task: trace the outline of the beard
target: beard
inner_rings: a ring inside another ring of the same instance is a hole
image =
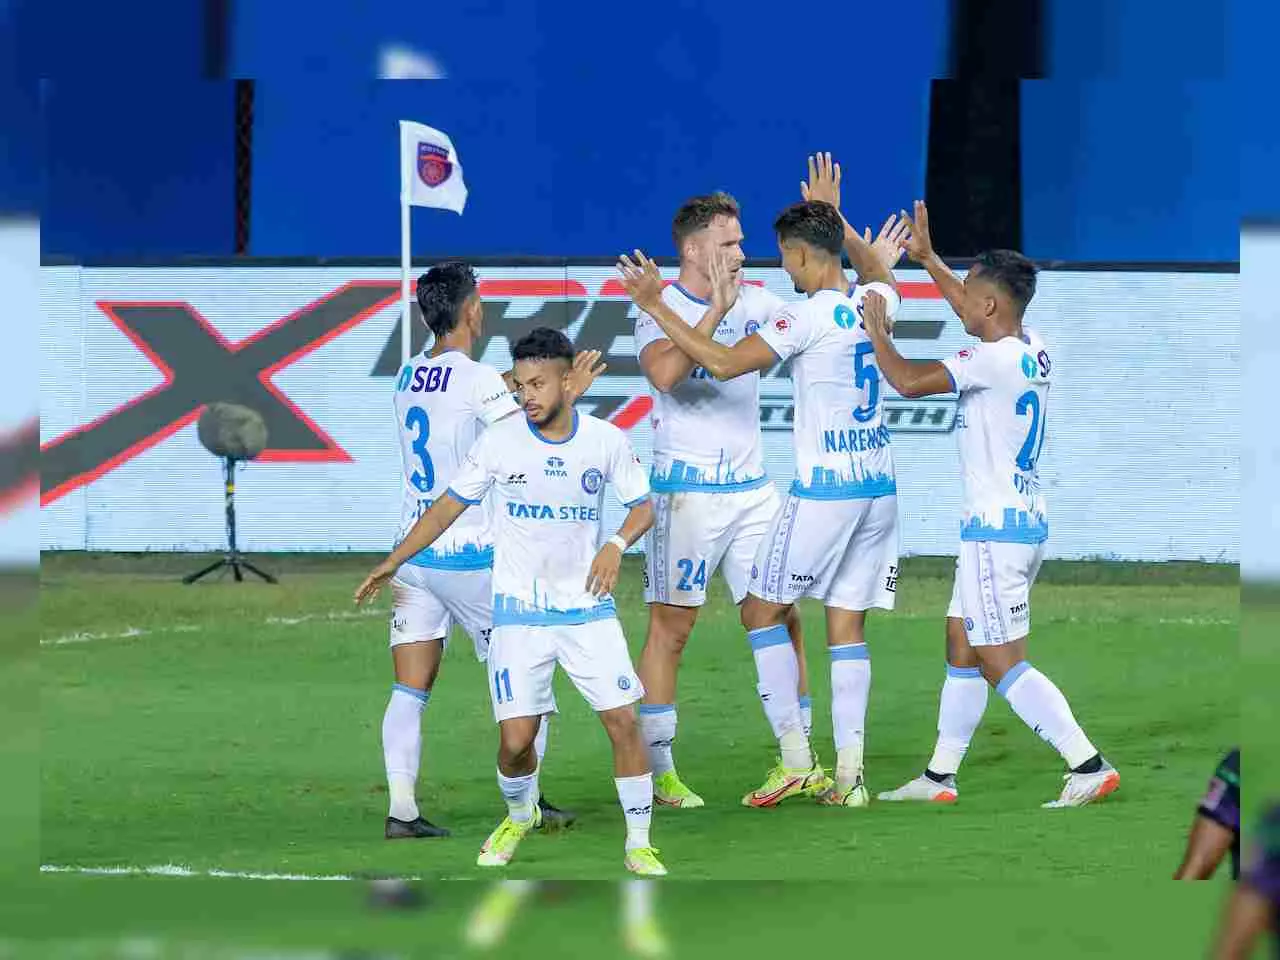
[[[553,421],[559,415],[563,408],[563,402],[551,407],[544,407],[540,416],[536,418],[529,414],[529,418],[535,426],[542,427]]]

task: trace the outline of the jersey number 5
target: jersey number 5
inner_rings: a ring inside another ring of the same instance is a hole
[[[434,468],[427,449],[427,443],[430,435],[429,418],[425,410],[417,406],[408,408],[405,421],[405,427],[416,432],[411,444],[411,450],[419,458],[420,470],[415,470],[410,479],[412,484],[421,491],[426,492],[434,488]]]
[[[1044,442],[1045,420],[1042,413],[1039,395],[1031,389],[1020,396],[1015,403],[1015,413],[1022,417],[1029,412],[1031,417],[1028,433],[1017,455],[1016,464],[1021,470],[1028,471],[1034,470]]]
[[[868,358],[874,356],[874,346],[869,342],[865,341],[857,344],[854,356],[854,378],[856,387],[865,391],[867,401],[865,405],[856,408],[852,411],[854,419],[859,422],[867,422],[875,416],[878,404],[880,388],[880,379],[878,369]]]

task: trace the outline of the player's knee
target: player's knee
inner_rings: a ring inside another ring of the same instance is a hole
[[[682,608],[678,612],[656,607],[651,610],[651,626],[647,641],[663,653],[676,657],[681,656],[693,629],[693,619]]]
[[[617,744],[626,743],[638,735],[638,726],[634,707],[629,706],[601,712],[599,716],[612,743]]]
[[[787,623],[789,613],[793,608],[769,603],[759,598],[749,594],[744,601],[740,609],[740,618],[742,626],[749,631]]]
[[[980,665],[979,657],[974,649],[969,644],[963,620],[950,617],[946,621],[945,639],[946,645],[946,659],[949,664],[956,667],[969,668]]]
[[[500,761],[507,767],[519,767],[529,756],[533,750],[537,728],[535,724],[503,724],[500,730]]]

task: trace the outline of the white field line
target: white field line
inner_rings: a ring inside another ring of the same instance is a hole
[[[106,640],[125,639],[154,635],[201,632],[215,628],[214,624],[175,624],[154,629],[127,627],[122,630],[109,632],[78,632],[52,638],[42,638],[39,644],[43,647],[52,647]],[[296,626],[308,623],[353,621],[389,616],[387,611],[368,607],[357,610],[337,611],[288,617],[273,616],[265,618],[261,623],[267,626]]]
[[[73,874],[103,876],[151,876],[188,878],[201,877],[274,881],[359,881],[372,882],[374,878],[364,878],[340,874],[306,874],[224,870],[216,868],[201,870],[182,865],[172,864],[145,866],[124,866],[102,867],[41,864],[40,873]],[[379,880],[408,881],[421,880],[419,876],[388,878],[378,877]]]
[[[1238,625],[1238,618],[1192,616],[1168,618],[1047,616],[1038,618],[1033,622],[1057,624],[1062,623],[1096,626],[1105,626],[1126,623],[1152,624],[1163,626],[1219,626]],[[106,640],[129,639],[152,635],[199,632],[214,629],[214,624],[176,624],[160,628],[150,629],[131,627],[112,632],[78,632],[40,640],[41,647],[54,647]],[[290,617],[270,616],[261,621],[262,625],[289,627],[312,623],[357,621],[388,616],[387,611],[365,607],[357,610],[328,612]],[[888,621],[901,620],[917,621],[940,620],[942,616],[927,615],[887,614]]]

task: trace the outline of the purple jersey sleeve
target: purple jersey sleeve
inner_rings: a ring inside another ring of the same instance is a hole
[[[1238,750],[1232,750],[1219,764],[1199,804],[1198,810],[1201,815],[1213,820],[1236,834],[1240,833],[1240,762]]]

